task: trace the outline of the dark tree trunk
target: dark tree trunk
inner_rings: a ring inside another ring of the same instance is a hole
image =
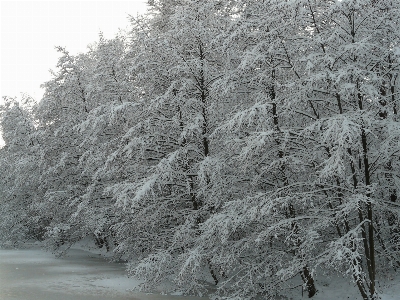
[[[314,280],[307,266],[306,265],[303,269],[301,276],[306,286],[308,293],[308,297],[311,298],[315,295],[317,291],[314,282]]]

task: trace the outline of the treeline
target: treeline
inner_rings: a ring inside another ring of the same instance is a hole
[[[59,46],[60,58],[51,80],[44,84],[45,95],[37,105],[27,96],[21,104],[8,97],[1,113],[1,126],[6,145],[0,151],[0,240],[6,244],[36,239],[56,253],[63,253],[81,239],[90,238],[113,253],[115,259],[127,258],[129,273],[144,280],[143,289],[151,289],[168,279],[185,294],[203,294],[212,289],[214,299],[252,299],[260,295],[268,299],[287,293],[295,279],[300,277],[310,298],[316,293],[316,271],[340,273],[354,283],[363,299],[378,299],[377,282],[387,272],[400,266],[400,203],[397,198],[400,185],[399,67],[400,63],[400,2],[384,0],[295,0],[291,1],[273,0],[151,0],[147,14],[131,19],[131,31],[109,40],[102,37],[86,53],[73,55]]]

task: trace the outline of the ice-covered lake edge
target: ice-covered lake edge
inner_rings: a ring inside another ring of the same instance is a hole
[[[56,258],[54,254],[44,249],[42,244],[38,242],[29,242],[21,244],[17,247],[9,246],[0,248],[0,254],[6,250],[11,257],[6,260],[8,264],[22,265],[30,263],[38,265],[42,263],[50,265],[51,272],[58,270],[58,273],[62,275],[57,282],[53,277],[50,281],[40,283],[44,290],[51,290],[55,286],[66,289],[72,294],[77,292],[92,293],[104,292],[109,299],[160,299],[164,300],[187,299],[209,299],[205,298],[181,296],[179,291],[165,295],[156,290],[151,293],[141,293],[136,291],[140,281],[127,276],[125,265],[126,261],[110,262],[111,255],[103,249],[99,249],[83,241],[71,247],[64,257]],[[312,298],[316,300],[361,299],[357,288],[349,279],[336,275],[328,275],[317,271],[316,278],[317,295]],[[382,300],[400,300],[400,270],[396,272],[390,271],[380,278],[377,286]],[[282,297],[281,299],[301,300],[308,297],[305,292],[303,296],[300,285],[287,294],[288,298]],[[87,267],[93,267],[92,263],[97,269],[92,275]],[[88,281],[86,287],[81,278],[82,273]],[[29,281],[25,288],[31,286],[35,281]],[[86,259],[90,260],[89,266],[85,265]],[[0,292],[0,300],[8,300],[8,298],[3,298]],[[9,298],[13,299],[25,299],[23,298]],[[297,286],[294,281],[292,286]],[[101,275],[95,272],[101,271]],[[14,256],[12,253],[20,254]],[[130,297],[128,298],[117,298],[119,297]],[[22,268],[17,266],[18,270]]]
[[[137,292],[137,287],[141,282],[127,275],[124,261],[114,262],[110,261],[108,255],[99,251],[87,249],[84,244],[78,244],[70,248],[62,257],[58,257],[49,251],[45,250],[40,242],[26,242],[15,245],[3,245],[0,249],[0,300],[19,299],[17,300],[36,299],[44,300],[61,299],[76,299],[85,300],[95,296],[97,300],[107,299],[152,300],[206,299],[208,298],[180,296],[178,291],[172,294],[164,295],[157,291],[150,293]]]

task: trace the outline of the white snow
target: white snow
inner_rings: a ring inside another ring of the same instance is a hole
[[[356,285],[350,282],[349,278],[343,278],[342,276],[334,275],[329,276],[317,274],[315,284],[318,291],[316,295],[311,300],[363,300]],[[377,285],[377,289],[380,293],[380,300],[400,300],[400,272],[396,273],[393,273],[389,276],[385,276],[385,278],[380,278]],[[300,278],[296,278],[296,280],[292,280],[293,286],[298,286],[298,288],[292,290],[289,296],[288,294],[290,300],[300,300],[309,299],[306,291],[304,291],[302,298],[301,289],[301,285],[302,283]]]

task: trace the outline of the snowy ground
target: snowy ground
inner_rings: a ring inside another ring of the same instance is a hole
[[[318,290],[317,294],[311,299],[316,300],[363,300],[356,285],[349,281],[349,279],[333,275],[334,276],[328,276],[318,275],[315,283]],[[393,274],[384,279],[382,277],[377,287],[380,292],[381,300],[400,300],[400,274]],[[308,299],[306,291],[303,297],[301,295],[301,286],[297,289],[292,291],[290,299],[293,300]],[[300,280],[297,284],[301,285]]]
[[[65,258],[56,259],[51,253],[44,252],[37,248],[19,250],[0,250],[0,300],[95,300],[171,300],[208,299],[206,298],[152,294],[147,294],[130,291],[140,283],[126,276],[124,263],[108,263],[98,254],[91,253],[80,249],[71,249]],[[330,277],[317,276],[316,285],[319,291],[313,300],[361,299],[357,288],[346,280],[335,276]],[[395,272],[380,282],[379,289],[383,293],[382,300],[400,300],[400,275]],[[298,288],[293,289],[289,299],[295,300],[308,299],[306,293],[302,298],[300,285]]]

